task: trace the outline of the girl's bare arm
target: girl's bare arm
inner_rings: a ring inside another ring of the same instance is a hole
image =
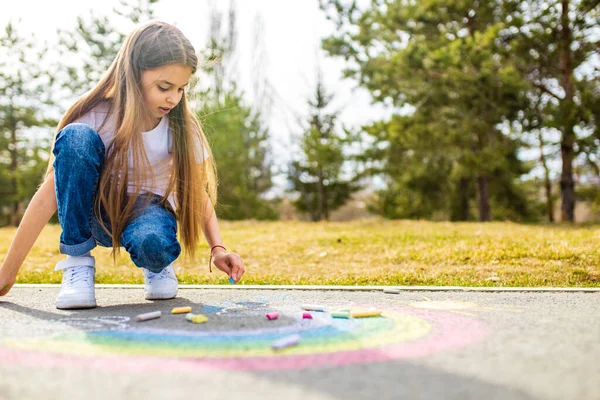
[[[207,196],[205,207],[205,215],[203,229],[204,234],[210,248],[211,247],[217,244],[223,244],[221,235],[216,214],[212,205]],[[216,252],[219,250],[215,250],[215,254]]]
[[[14,283],[18,272],[24,260],[44,227],[57,209],[54,178],[52,173],[44,182],[34,195],[27,208],[13,240],[0,270],[0,295],[6,295]]]
[[[224,272],[237,283],[245,273],[245,267],[243,262],[238,254],[232,252],[228,253],[223,249],[219,247],[212,251],[214,265]],[[207,198],[206,209],[206,216],[204,222],[203,231],[209,245],[211,247],[217,244],[223,244],[218,222],[216,214],[212,205]]]

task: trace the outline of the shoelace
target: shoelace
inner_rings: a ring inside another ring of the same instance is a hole
[[[89,268],[80,268],[74,267],[76,268],[70,268],[66,270],[68,274],[67,277],[67,283],[71,286],[79,282],[84,281],[88,281],[89,277]]]
[[[169,277],[169,273],[168,268],[164,268],[161,272],[157,273],[155,273],[151,271],[147,271],[148,275],[148,282],[151,283],[155,280],[161,280],[165,279]]]

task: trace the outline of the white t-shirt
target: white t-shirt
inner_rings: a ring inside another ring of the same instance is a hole
[[[149,160],[154,178],[154,184],[150,178],[142,186],[141,192],[149,192],[164,196],[171,175],[173,171],[173,154],[168,153],[172,148],[172,132],[169,128],[169,122],[168,115],[165,115],[153,130],[141,133],[146,153]],[[107,150],[114,137],[115,131],[115,119],[113,114],[99,132],[99,129],[107,117],[110,104],[104,101],[74,122],[87,124],[98,132]],[[197,163],[201,163],[210,155],[198,137],[195,144],[195,158]],[[130,181],[128,192],[134,192],[134,186],[131,182],[133,178],[133,164],[132,153],[130,149],[129,160],[129,169],[128,174]],[[172,207],[176,210],[176,203],[173,192],[168,200]],[[148,177],[151,177],[149,170]]]

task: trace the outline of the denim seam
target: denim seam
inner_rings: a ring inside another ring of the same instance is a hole
[[[92,206],[88,220],[88,224],[92,238],[94,238],[95,244],[97,241],[93,234],[91,229],[92,223],[92,219],[94,215],[94,207],[96,199],[95,193],[92,199]],[[97,135],[97,139],[101,141],[100,142],[101,146],[99,151],[97,151],[97,155],[101,156],[101,153],[106,151],[104,144],[101,139],[98,132],[94,131]],[[96,192],[97,190],[97,185],[103,168],[104,160],[99,163],[101,164],[94,186]],[[104,157],[100,157],[105,159],[105,154]]]

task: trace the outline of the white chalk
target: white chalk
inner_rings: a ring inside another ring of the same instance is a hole
[[[398,294],[400,293],[400,289],[392,288],[384,288],[383,291],[384,293],[391,294]]]
[[[279,350],[277,349],[282,349],[297,345],[300,341],[300,335],[292,335],[277,340],[272,343],[272,349]]]
[[[154,311],[156,312],[151,312],[137,315],[134,319],[135,321],[139,322],[159,318],[161,317],[161,311]]]
[[[318,311],[323,312],[325,311],[325,307],[321,305],[308,304],[304,304],[300,307],[304,310],[307,311]]]

